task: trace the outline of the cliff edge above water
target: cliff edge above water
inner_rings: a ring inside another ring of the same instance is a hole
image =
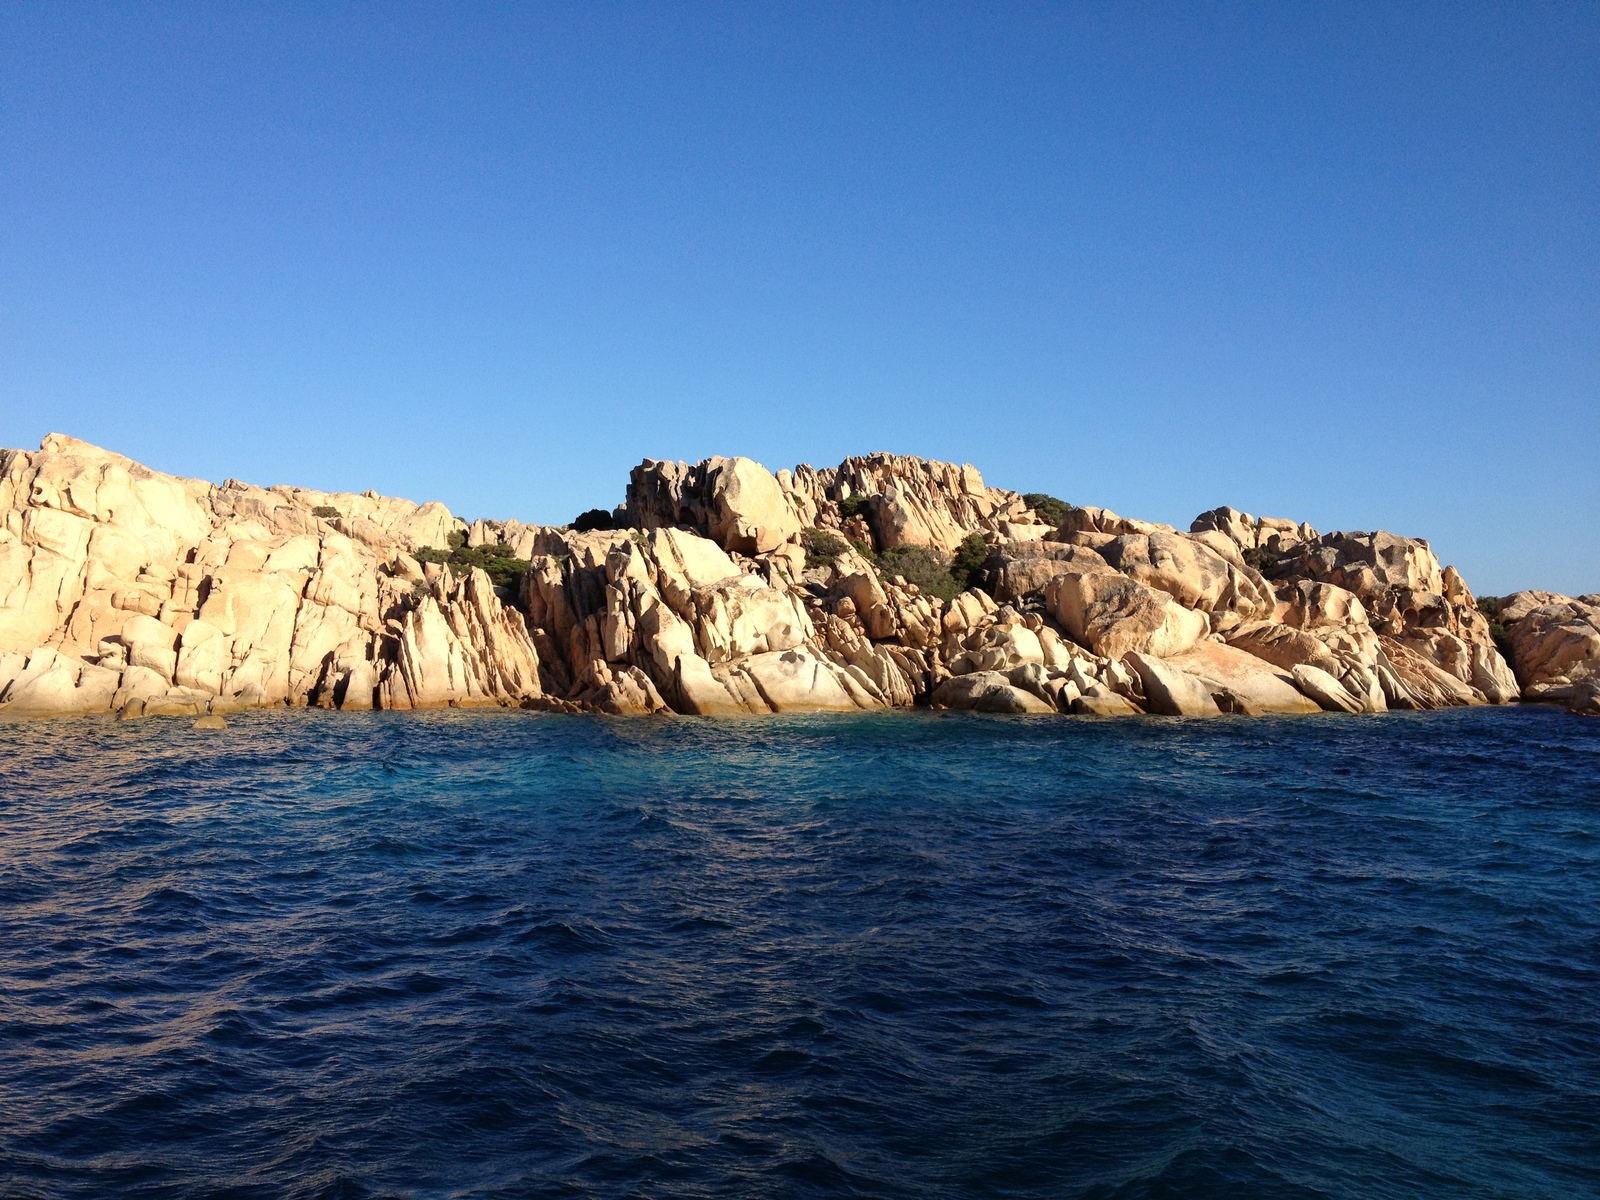
[[[1306,525],[1222,508],[1200,515],[1187,531],[987,486],[976,468],[881,453],[773,474],[748,458],[643,463],[632,472],[624,504],[575,528],[458,519],[439,503],[176,478],[67,436],[49,435],[38,451],[0,450],[0,717],[90,713],[197,716],[280,704],[354,709],[494,705],[624,713],[731,714],[929,705],[1013,713],[1170,714],[1362,711],[1537,700],[1600,713],[1600,598],[1525,591],[1483,605],[1423,541],[1381,532],[1320,534]]]

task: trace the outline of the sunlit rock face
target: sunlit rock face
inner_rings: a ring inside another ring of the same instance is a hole
[[[694,464],[647,460],[634,470],[609,530],[458,519],[439,503],[173,478],[79,441],[53,434],[38,450],[0,454],[0,715],[214,713],[245,706],[310,705],[351,709],[515,705],[611,713],[751,714],[933,705],[1022,713],[1171,714],[1361,711],[1504,702],[1520,695],[1587,704],[1596,663],[1595,599],[1521,593],[1502,613],[1519,661],[1513,674],[1464,581],[1421,541],[1380,532],[1320,534],[1304,524],[1221,508],[1198,517],[1189,531],[1053,501],[1043,521],[1020,494],[987,485],[975,467],[879,453],[773,473],[749,458],[709,458]],[[421,552],[462,546],[499,555],[500,588],[469,558]]]
[[[441,504],[285,487],[260,488],[230,480],[220,486],[162,474],[76,439],[52,434],[37,452],[5,451],[0,468],[0,713],[208,711],[279,704],[319,704],[354,708],[519,702],[540,695],[537,656],[519,611],[503,604],[482,572],[457,579],[446,569],[425,570],[411,555],[422,547],[441,547],[466,527]]]

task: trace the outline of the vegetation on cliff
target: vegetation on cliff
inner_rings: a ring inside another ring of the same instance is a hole
[[[1067,502],[1051,495],[1042,493],[1024,493],[1022,499],[1033,511],[1040,521],[1053,527],[1059,527],[1074,506]]]
[[[474,548],[466,546],[465,534],[454,532],[449,535],[449,548],[445,550],[429,547],[420,548],[413,556],[420,562],[447,565],[457,572],[466,572],[476,568],[484,570],[496,586],[517,588],[529,566],[529,561],[508,556],[503,546],[486,545]]]
[[[585,511],[573,521],[572,527],[575,532],[607,531],[614,528],[614,518],[611,511],[597,508]]]

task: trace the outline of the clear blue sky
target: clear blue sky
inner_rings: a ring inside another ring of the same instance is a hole
[[[551,4],[11,4],[0,10],[0,445],[27,446],[60,429],[177,473],[443,499],[460,514],[556,521],[617,500],[639,458],[747,454],[775,467],[882,449],[976,463],[990,482],[1180,524],[1220,503],[1336,528],[1384,528],[1429,539],[1481,591],[1600,588],[1600,4],[1563,4]]]

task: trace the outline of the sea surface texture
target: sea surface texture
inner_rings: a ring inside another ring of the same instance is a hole
[[[242,714],[220,735],[177,721],[61,721],[0,727],[0,1196],[13,1197],[545,1196],[1568,1197],[1600,1194],[1600,722],[1525,707],[1369,717],[1113,721],[916,714],[746,720],[606,719],[511,712]]]

